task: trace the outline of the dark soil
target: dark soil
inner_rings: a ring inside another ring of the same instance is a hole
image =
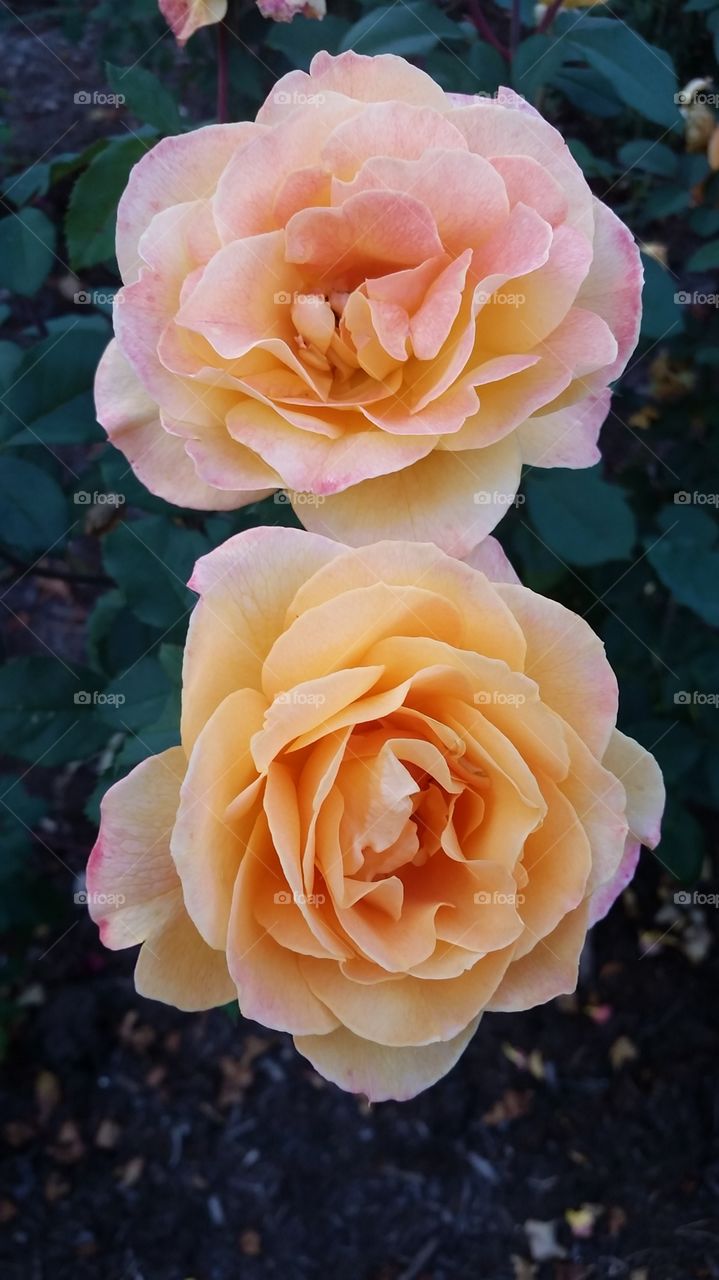
[[[6,1153],[0,1166],[0,1274],[4,1280],[305,1280],[595,1280],[708,1280],[719,1275],[719,1146],[716,1133],[719,1043],[717,909],[675,907],[670,897],[655,920],[663,887],[649,857],[638,885],[596,930],[579,993],[525,1015],[489,1015],[459,1065],[447,1078],[412,1103],[369,1105],[322,1081],[294,1050],[289,1038],[231,1018],[224,1010],[190,1017],[135,995],[129,956],[105,953],[81,909],[55,932],[33,942],[20,982],[21,1019],[12,1036],[2,1093]],[[81,856],[62,846],[63,861]]]

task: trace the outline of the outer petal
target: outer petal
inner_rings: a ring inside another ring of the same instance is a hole
[[[537,945],[527,954],[511,965],[496,992],[487,1005],[488,1010],[506,1012],[524,1010],[545,1002],[559,995],[574,991],[577,980],[579,959],[589,923],[589,903],[585,902],[566,916],[548,937],[537,941]]]
[[[223,951],[212,950],[201,938],[185,911],[181,885],[169,849],[170,834],[175,821],[181,783],[185,769],[185,757],[181,748],[173,748],[141,763],[124,779],[112,787],[102,800],[100,831],[86,870],[91,917],[99,924],[103,943],[114,950],[144,942],[136,972],[137,989],[141,993],[188,1011],[208,1008],[231,1001],[236,995]]]
[[[158,406],[147,394],[114,339],[104,353],[96,372],[95,393],[97,416],[114,445],[124,454],[137,476],[153,494],[177,505],[204,510],[230,510],[250,503],[265,495],[268,490],[238,492],[216,489],[200,478],[181,438],[166,431],[160,420]]]
[[[435,1083],[453,1067],[473,1036],[481,1019],[475,1018],[466,1028],[451,1040],[413,1048],[395,1048],[378,1045],[358,1037],[344,1027],[322,1036],[295,1036],[295,1046],[308,1059],[319,1073],[344,1089],[366,1095],[371,1103],[391,1099],[402,1101],[412,1098]]]
[[[552,412],[531,417],[517,429],[524,464],[537,467],[550,467],[581,468],[594,465],[601,457],[597,444],[599,432],[609,410],[611,393],[608,389],[596,394],[591,394],[577,404]]]
[[[562,716],[600,759],[603,755],[615,726],[618,704],[617,682],[605,655],[603,643],[583,619],[558,603],[522,587],[499,583],[496,590],[512,610],[523,629],[528,647],[524,672],[538,683],[543,701]]]
[[[352,546],[362,546],[380,539],[409,539],[432,542],[450,554],[462,558],[499,522],[516,492],[520,480],[521,463],[517,441],[509,437],[485,449],[453,453],[438,450],[406,470],[363,482],[341,493],[328,496],[320,507],[296,506],[297,515],[309,529],[341,540]]]
[[[489,536],[480,543],[464,558],[466,563],[472,567],[481,571],[493,582],[511,583],[521,585],[520,580],[500,543],[495,537]]]
[[[631,833],[643,844],[653,850],[659,842],[661,834],[660,827],[665,801],[665,790],[662,775],[656,760],[645,748],[619,731],[615,729],[603,759],[602,764],[623,783],[627,796],[627,817]]]
[[[577,305],[590,309],[606,321],[618,342],[618,354],[612,366],[602,374],[608,383],[617,378],[624,368],[637,342],[641,317],[641,298],[643,278],[643,269],[638,248],[629,229],[607,206],[595,199],[594,204],[594,253],[592,265],[577,297]]]
[[[300,586],[320,568],[344,549],[327,539],[302,533],[297,529],[261,527],[237,535],[197,562],[189,585],[203,597],[191,616],[183,669],[182,739],[188,753],[203,725],[223,699],[240,688],[260,689],[263,663],[273,643],[283,629],[286,610]]]
[[[188,133],[163,139],[135,165],[118,206],[116,252],[122,278],[126,284],[137,280],[141,263],[137,250],[139,239],[156,213],[175,205],[208,197],[213,193],[220,176],[235,150],[262,131],[260,127],[251,122],[207,126]],[[187,0],[173,0],[178,8],[189,8]],[[227,0],[212,0],[224,8]]]
[[[135,984],[139,994],[171,1005],[186,1012],[194,1012],[218,1006],[237,1000],[237,989],[228,971],[227,960],[224,950],[213,950],[203,940],[185,911],[180,894],[178,901],[178,909],[157,934],[147,941],[141,949],[135,971]]]

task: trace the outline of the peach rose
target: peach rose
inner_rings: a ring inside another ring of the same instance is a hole
[[[180,45],[184,45],[191,35],[201,27],[222,21],[227,13],[227,0],[159,0],[159,8]]]
[[[308,74],[295,70],[280,81],[253,122],[211,127],[164,140],[134,168],[118,211],[117,254],[125,286],[117,296],[114,342],[101,363],[97,383],[97,416],[150,490],[183,505],[226,510],[279,487],[323,495],[323,506],[298,505],[298,515],[308,527],[356,546],[384,537],[427,539],[462,557],[499,521],[519,484],[521,465],[580,467],[597,462],[596,438],[611,399],[607,384],[621,372],[637,340],[642,268],[631,234],[607,207],[596,200],[558,132],[509,90],[498,101],[446,94],[431,78],[399,57],[321,54]]]
[[[616,730],[617,686],[600,641],[579,616],[517,584],[497,543],[484,543],[472,568],[428,544],[386,542],[356,550],[298,530],[262,527],[236,536],[198,562],[191,584],[201,596],[191,620],[184,667],[181,745],[143,762],[104,796],[100,833],[87,870],[88,897],[105,945],[117,949],[143,942],[135,972],[138,992],[192,1011],[238,999],[244,1016],[293,1035],[299,1049],[327,1079],[376,1099],[412,1097],[447,1072],[467,1045],[484,1010],[521,1010],[573,989],[585,932],[631,878],[641,842],[656,845],[663,802],[661,775],[651,755]]]

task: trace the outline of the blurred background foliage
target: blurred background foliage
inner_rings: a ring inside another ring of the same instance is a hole
[[[28,930],[59,928],[83,908],[73,900],[104,790],[142,758],[177,741],[182,644],[193,597],[184,584],[197,557],[244,527],[260,523],[295,523],[290,506],[277,498],[230,514],[204,514],[172,507],[143,489],[94,420],[92,374],[111,332],[111,303],[118,281],[113,245],[116,205],[132,165],[161,136],[196,127],[215,117],[216,30],[205,28],[178,52],[153,0],[69,2],[50,6],[16,3],[16,15],[0,7],[0,37],[8,50],[9,89],[0,96],[1,175],[0,240],[0,585],[5,639],[0,684],[0,732],[4,757],[0,783],[0,925],[20,954]],[[621,726],[657,753],[671,794],[659,860],[683,883],[695,882],[710,851],[719,803],[718,491],[719,487],[719,176],[712,167],[717,112],[710,85],[685,103],[678,92],[689,81],[711,77],[719,52],[719,0],[627,0],[551,12],[522,0],[520,34],[510,57],[511,17],[506,0],[423,0],[379,5],[372,0],[331,0],[324,22],[266,23],[252,4],[234,5],[230,54],[231,118],[250,118],[278,75],[307,64],[316,49],[394,52],[413,59],[450,91],[493,94],[501,83],[512,85],[561,129],[593,189],[629,223],[643,247],[646,278],[642,340],[616,393],[602,436],[603,462],[591,471],[527,471],[519,498],[497,531],[525,583],[583,614],[604,639],[621,688]],[[28,121],[33,69],[17,45],[18,19],[57,49],[57,84],[43,87],[51,109]]]

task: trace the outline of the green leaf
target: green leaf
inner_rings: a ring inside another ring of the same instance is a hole
[[[638,139],[627,142],[619,149],[618,160],[626,170],[635,169],[656,176],[670,178],[676,175],[678,164],[678,155],[662,143],[648,139]]]
[[[407,57],[428,55],[441,41],[455,43],[464,39],[464,34],[458,24],[453,22],[438,8],[427,0],[418,0],[410,4],[392,4],[372,9],[350,28],[339,46],[342,51],[353,49],[362,54],[393,53]]]
[[[701,247],[692,254],[686,264],[687,271],[699,271],[710,270],[719,267],[719,239]]]
[[[664,535],[659,542],[654,535],[648,542],[647,558],[662,582],[679,604],[685,605],[710,625],[719,626],[719,600],[716,589],[719,578],[719,550],[717,544],[719,525],[702,507],[691,505],[694,494],[676,494],[676,505],[661,511],[658,523]]]
[[[624,492],[616,485],[603,480],[598,467],[576,470],[556,469],[543,474],[532,473],[527,479],[525,489],[529,513],[533,524],[544,543],[563,561],[575,565],[588,566],[629,559],[636,540],[636,531],[634,517]]]
[[[0,222],[0,286],[26,297],[32,296],[40,288],[52,268],[55,256],[56,233],[52,223],[39,209],[30,208],[3,218]]]
[[[677,91],[677,79],[671,58],[666,52],[645,42],[642,37],[623,22],[610,19],[596,18],[577,24],[567,42],[610,84],[622,102],[638,111],[646,118],[666,127],[680,124],[679,109],[673,98]]]
[[[66,498],[57,482],[47,471],[18,457],[5,456],[0,467],[0,541],[7,546],[31,553],[43,552],[63,541],[73,523]]]
[[[654,855],[681,883],[690,884],[699,878],[705,851],[704,836],[700,825],[690,812],[674,797],[669,795],[662,823],[662,839]]]
[[[187,613],[194,603],[195,597],[185,586],[197,559],[209,549],[207,539],[197,531],[187,529],[162,516],[148,516],[129,523],[124,521],[104,539],[104,561],[107,571],[116,581],[131,608],[142,621],[164,630],[185,624]]]
[[[116,676],[101,696],[99,714],[108,725],[118,731],[125,729],[141,734],[144,728],[153,724],[162,713],[172,689],[170,680],[157,657],[153,655],[145,655],[125,673]]]
[[[346,19],[328,13],[320,24],[317,20],[297,16],[289,23],[272,23],[266,43],[267,47],[283,54],[292,66],[306,71],[314,55],[322,49],[335,54],[350,28],[350,24]]]
[[[642,298],[642,318],[641,333],[643,338],[652,339],[659,339],[680,334],[685,326],[681,306],[681,301],[677,299],[680,292],[677,287],[678,283],[675,277],[652,256],[642,254],[644,270],[644,284]]]
[[[115,229],[117,205],[126,185],[131,168],[149,149],[148,143],[141,138],[129,137],[111,143],[97,155],[75,183],[66,216],[65,230],[71,264],[77,271],[112,259],[114,254]]]
[[[71,761],[88,759],[103,747],[108,737],[107,727],[98,721],[95,712],[95,698],[98,691],[97,676],[87,669],[71,666],[57,659],[33,656],[13,660],[0,669],[0,736],[15,757],[51,767]]]
[[[608,162],[594,155],[586,145],[586,144],[578,139],[567,139],[567,145],[573,157],[579,165],[586,177],[604,177],[611,178],[615,172],[613,166]]]
[[[562,42],[549,35],[533,34],[519,44],[512,65],[512,83],[514,88],[531,102],[535,101],[538,90],[545,85],[552,84],[554,76],[558,73],[568,55]]]
[[[176,134],[182,131],[182,122],[178,108],[170,93],[154,75],[139,65],[122,68],[107,62],[106,69],[109,84],[114,93],[122,97],[130,111],[144,123],[150,125],[162,135]]]
[[[70,317],[68,326],[24,352],[15,373],[15,385],[4,397],[4,405],[0,405],[0,439],[12,444],[31,444],[40,440],[51,445],[85,442],[104,438],[96,422],[92,390],[97,364],[110,336],[108,325],[97,318],[77,319]]]

